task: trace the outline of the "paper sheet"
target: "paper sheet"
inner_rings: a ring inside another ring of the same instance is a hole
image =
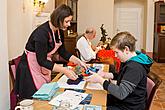
[[[93,105],[84,105],[84,110],[102,110],[102,107],[101,106]]]
[[[71,110],[83,110],[84,105],[79,105],[75,108]],[[59,108],[55,106],[54,106],[52,110],[57,110]],[[69,108],[69,110],[70,110],[70,109]]]
[[[66,90],[65,92],[53,98],[49,103],[49,104],[57,106],[63,106],[61,105],[65,103],[63,102],[68,103],[68,107],[71,109],[73,109],[77,107],[81,101],[85,99],[86,98],[88,94],[84,93],[82,93],[70,90]]]
[[[102,85],[99,83],[88,83],[86,87],[87,89],[100,90],[104,90]]]
[[[86,81],[82,81],[77,85],[71,85],[67,84],[67,81],[68,79],[64,74],[57,82],[60,88],[66,88],[79,89],[83,89],[85,85]]]

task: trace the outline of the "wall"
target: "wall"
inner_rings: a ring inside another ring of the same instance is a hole
[[[1,52],[0,59],[0,92],[1,90],[0,95],[0,110],[9,110],[9,104],[10,106],[9,97],[9,82],[8,65],[8,53],[7,36],[7,1],[5,0],[0,0],[0,45],[1,43],[0,50],[0,54]]]
[[[11,59],[18,56],[19,55],[21,55],[23,51],[27,40],[28,40],[29,36],[31,33],[33,28],[32,27],[33,19],[32,17],[34,8],[33,5],[33,0],[8,0],[7,7],[7,12],[8,20],[7,18],[8,26],[8,30],[7,28],[8,34],[8,39],[9,55],[9,59]],[[45,7],[44,11],[47,12],[51,12],[54,8],[54,0],[49,0]]]
[[[147,1],[145,1],[144,4],[144,18],[143,31],[143,37],[144,35],[143,40],[143,49],[146,50],[146,47],[147,43],[146,45],[147,33]],[[151,24],[151,26],[152,26],[152,25]]]
[[[153,52],[153,41],[154,37],[153,39],[154,31],[154,4],[153,0],[147,0],[147,21],[146,25],[147,23],[146,36],[146,51],[149,52]]]
[[[8,12],[8,20],[7,18],[8,26],[8,39],[9,55],[9,59],[16,57],[21,54],[22,54],[24,47],[28,37],[32,30],[31,31],[32,27],[31,28],[32,20],[32,4],[31,0],[8,0],[7,8]]]
[[[83,33],[87,27],[91,27],[92,26],[96,28],[97,33],[96,38],[93,42],[95,44],[97,44],[101,37],[101,32],[100,27],[103,23],[104,25],[104,27],[107,31],[108,37],[111,37],[113,33],[113,14],[114,4],[114,0],[78,0],[78,29],[78,33]]]

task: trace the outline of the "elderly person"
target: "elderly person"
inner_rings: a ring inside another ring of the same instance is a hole
[[[76,47],[79,51],[80,53],[80,57],[82,61],[88,62],[92,60],[92,59],[96,59],[96,55],[99,50],[101,49],[100,47],[96,47],[91,44],[91,40],[93,40],[96,36],[96,30],[92,27],[88,28],[87,28],[84,34],[79,38],[77,42]]]

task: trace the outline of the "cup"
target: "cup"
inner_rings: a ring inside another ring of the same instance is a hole
[[[26,99],[20,102],[20,106],[16,106],[15,109],[16,110],[19,108],[21,110],[33,110],[33,105],[32,107],[33,102],[34,101],[30,99]]]

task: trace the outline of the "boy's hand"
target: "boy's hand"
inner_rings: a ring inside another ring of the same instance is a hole
[[[88,82],[99,83],[103,84],[104,80],[101,76],[94,72],[90,71],[91,74],[93,74],[87,77],[85,77],[85,80]]]
[[[115,78],[114,77],[112,73],[105,72],[101,70],[98,71],[98,75],[99,75],[104,78],[111,79]]]

